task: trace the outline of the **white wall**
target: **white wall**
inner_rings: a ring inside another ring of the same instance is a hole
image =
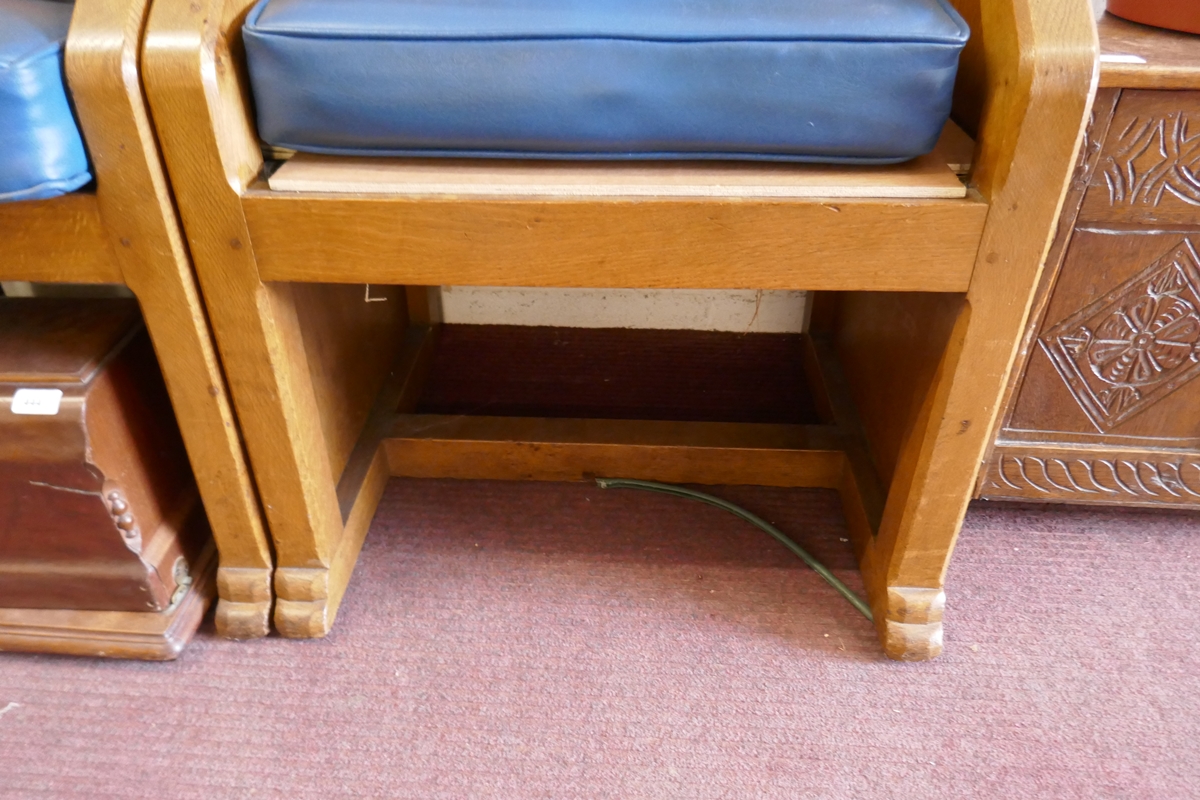
[[[805,329],[807,306],[806,293],[798,291],[712,290],[568,289],[470,287],[442,287],[441,303],[444,322],[451,323],[606,328],[689,329],[746,332],[798,332]]]

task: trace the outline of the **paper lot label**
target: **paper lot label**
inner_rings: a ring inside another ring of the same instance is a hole
[[[49,416],[58,414],[63,392],[58,389],[18,389],[13,396],[11,404],[11,410],[13,414],[24,415],[44,415]]]

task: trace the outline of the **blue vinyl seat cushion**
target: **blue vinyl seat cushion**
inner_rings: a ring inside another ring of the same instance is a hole
[[[49,198],[75,190],[91,180],[84,145],[69,102],[63,71],[63,48],[73,8],[72,4],[42,0],[0,0],[0,202]]]
[[[902,161],[932,150],[948,115],[959,56],[969,34],[964,21],[944,0],[365,0],[261,0],[247,17],[243,34],[261,138],[270,144],[311,152],[354,155],[420,155],[577,158],[723,158],[880,163]]]

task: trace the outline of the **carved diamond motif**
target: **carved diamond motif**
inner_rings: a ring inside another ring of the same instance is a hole
[[[1117,151],[1106,159],[1103,168],[1111,205],[1142,205],[1157,206],[1167,193],[1189,204],[1200,206],[1200,133],[1191,134],[1188,118],[1182,112],[1175,112],[1160,118],[1140,119],[1136,117],[1119,136]]]
[[[1101,432],[1105,432],[1147,408],[1200,373],[1200,265],[1191,243],[1187,240],[1115,290],[1047,330],[1039,341],[1082,409]]]

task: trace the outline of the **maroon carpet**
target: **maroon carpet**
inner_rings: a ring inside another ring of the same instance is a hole
[[[1178,798],[1200,795],[1200,629],[1197,624],[1200,523],[1184,514],[976,505],[968,519],[950,576],[946,654],[932,664],[906,665],[884,661],[867,622],[770,538],[715,509],[666,497],[574,485],[394,481],[388,489],[333,634],[324,641],[231,643],[204,634],[173,664],[119,663],[17,655],[0,656],[0,794],[6,797],[289,798],[381,797]],[[857,586],[836,496],[822,491],[728,488],[718,491],[773,520]]]

